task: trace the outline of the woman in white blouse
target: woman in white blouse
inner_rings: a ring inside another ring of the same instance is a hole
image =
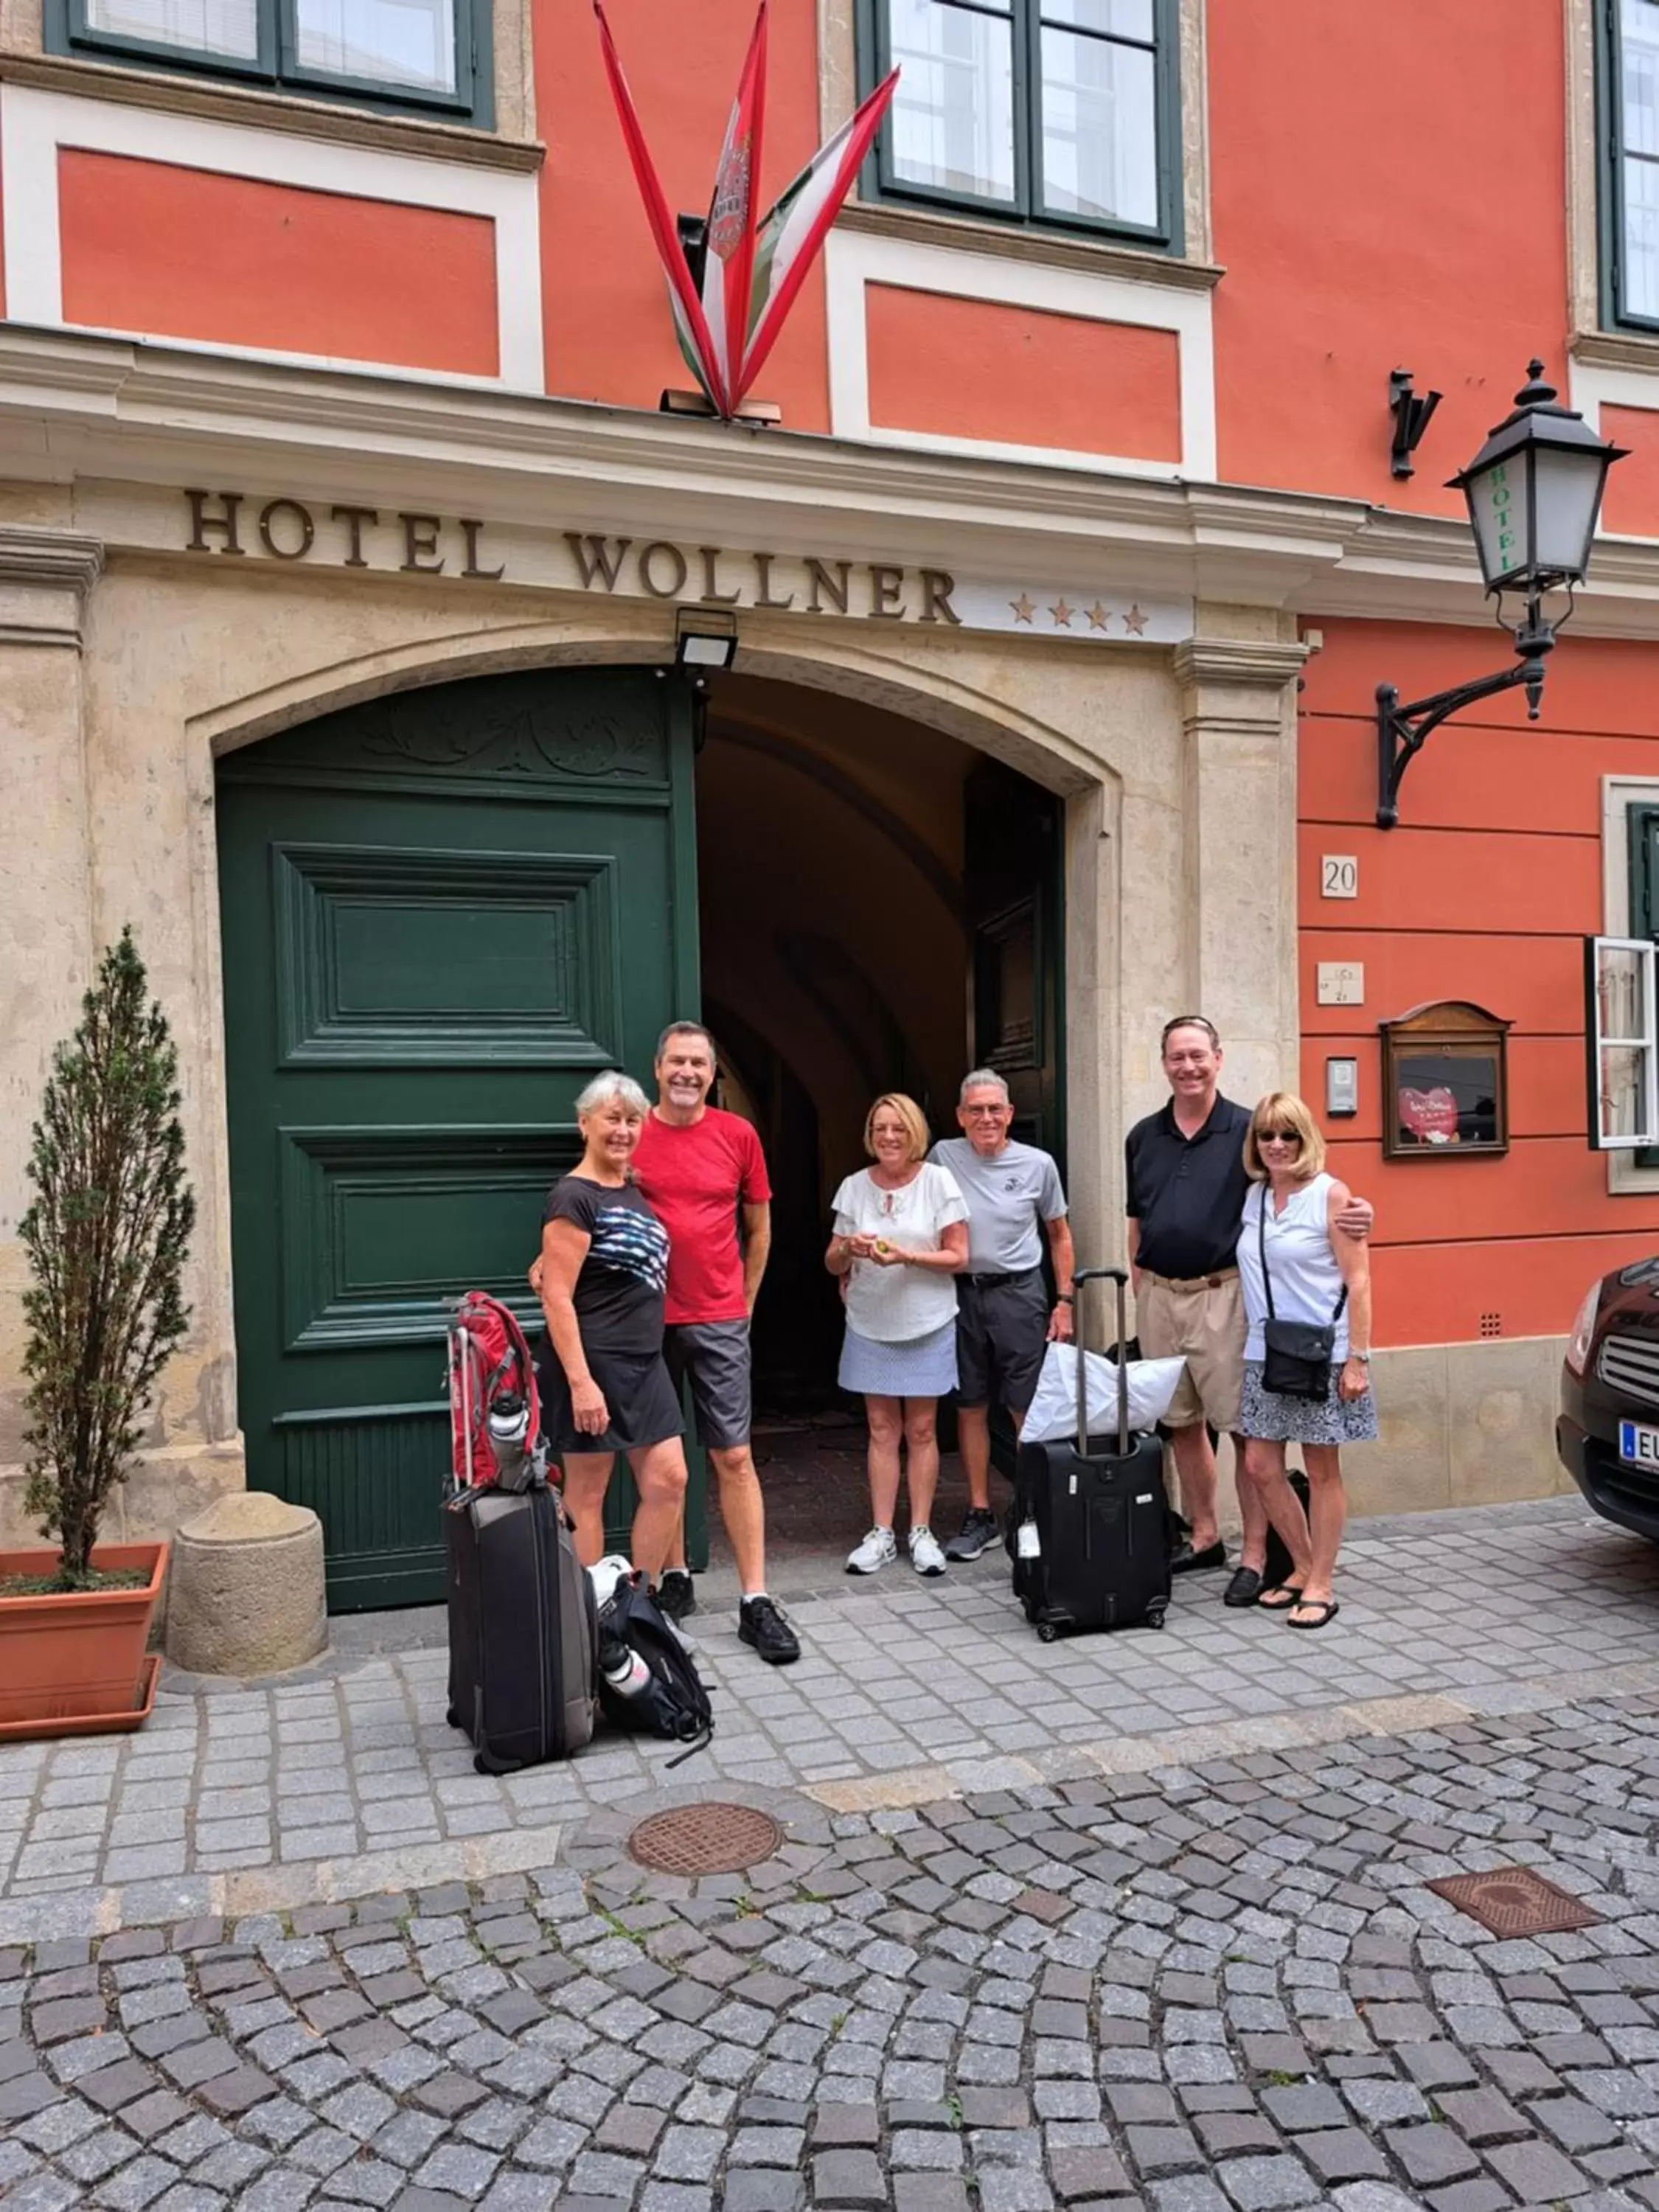
[[[899,1486],[901,1442],[907,1447],[910,1516],[908,1547],[913,1566],[922,1576],[942,1575],[947,1562],[929,1524],[939,1468],[935,1420],[938,1398],[957,1386],[955,1276],[968,1262],[967,1204],[948,1170],[926,1162],[931,1136],[921,1108],[903,1094],[883,1094],[866,1117],[864,1142],[872,1165],[843,1180],[834,1198],[834,1231],[825,1257],[830,1273],[845,1279],[846,1334],[839,1373],[840,1387],[864,1395],[869,1431],[868,1468],[873,1526],[847,1560],[848,1572],[872,1574],[897,1558],[893,1522]]]

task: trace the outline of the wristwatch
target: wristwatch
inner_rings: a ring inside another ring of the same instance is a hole
[[[1056,1294],[1056,1304],[1074,1304],[1074,1295],[1070,1292],[1063,1292]]]
[[[1372,1355],[1369,1350],[1360,1351],[1351,1348],[1347,1357],[1367,1365],[1370,1364]]]

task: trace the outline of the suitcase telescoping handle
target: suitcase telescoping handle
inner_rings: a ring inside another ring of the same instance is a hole
[[[1079,1458],[1088,1457],[1088,1418],[1082,1285],[1093,1279],[1111,1280],[1116,1286],[1115,1306],[1119,1456],[1127,1457],[1129,1447],[1127,1369],[1127,1290],[1130,1278],[1126,1270],[1112,1267],[1076,1270],[1073,1280],[1074,1339],[1077,1349],[1077,1449]]]

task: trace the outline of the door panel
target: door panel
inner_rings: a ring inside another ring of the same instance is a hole
[[[532,1335],[541,1320],[525,1279],[547,1186],[577,1157],[574,1097],[605,1066],[647,1073],[662,1023],[697,1006],[690,718],[684,686],[647,672],[500,677],[409,693],[323,720],[230,757],[220,768],[219,825],[240,1403],[251,1482],[315,1508],[323,1520],[335,1608],[434,1601],[443,1591],[436,1504],[448,1455],[443,1358],[447,1304],[471,1286],[507,1297]]]

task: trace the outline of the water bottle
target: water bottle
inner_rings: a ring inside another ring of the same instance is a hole
[[[533,1474],[528,1455],[529,1409],[526,1402],[514,1392],[501,1392],[492,1401],[487,1419],[489,1439],[496,1466],[497,1486],[511,1493],[530,1487]]]
[[[627,1643],[617,1638],[606,1644],[600,1652],[601,1670],[606,1685],[616,1693],[629,1699],[642,1694],[651,1680],[651,1670],[644,1659]]]

